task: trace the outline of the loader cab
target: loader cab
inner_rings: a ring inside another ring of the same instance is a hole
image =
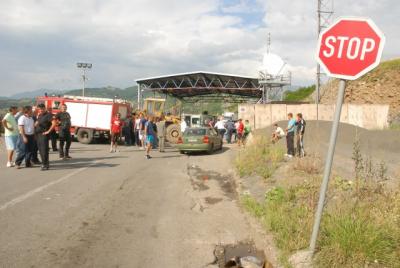
[[[147,99],[144,99],[143,109],[145,110],[147,114],[156,116],[158,117],[162,115],[164,111],[165,101],[165,99],[149,98],[145,98]]]

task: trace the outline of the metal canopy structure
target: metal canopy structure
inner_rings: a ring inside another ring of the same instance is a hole
[[[142,93],[151,91],[170,95],[179,99],[189,102],[206,101],[210,102],[215,101],[238,102],[258,101],[262,97],[262,93],[258,78],[227,74],[199,71],[197,72],[192,72],[140,79],[135,80],[138,85],[138,103],[140,103]]]

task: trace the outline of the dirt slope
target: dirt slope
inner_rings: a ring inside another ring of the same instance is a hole
[[[389,117],[390,115],[389,122],[400,123],[400,58],[383,62],[375,69],[366,75],[357,80],[348,82],[346,90],[345,99],[345,103],[366,104],[390,104]],[[322,87],[321,103],[327,104],[331,104],[335,103],[337,93],[338,83],[338,79],[332,79],[327,84]]]
[[[400,131],[396,130],[369,130],[348,124],[341,123],[340,125],[335,153],[334,166],[334,172],[345,177],[351,177],[353,174],[354,164],[352,159],[353,145],[356,135],[358,135],[361,143],[361,151],[364,157],[369,157],[376,163],[384,162],[388,169],[388,176],[396,178],[400,171]],[[322,157],[324,162],[327,153],[332,122],[324,121],[319,121],[319,128],[316,121],[307,120],[307,124],[305,138],[305,151],[311,154],[315,153]],[[256,134],[269,135],[273,132],[271,128],[256,130]],[[277,123],[283,128],[287,126],[287,121],[282,121]],[[286,140],[281,140],[282,145],[286,144]],[[392,181],[392,183],[400,183],[400,181]]]

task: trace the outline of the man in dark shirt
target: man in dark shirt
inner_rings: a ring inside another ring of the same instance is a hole
[[[55,118],[57,122],[59,129],[59,141],[60,139],[59,148],[59,154],[60,158],[66,159],[70,159],[71,158],[69,154],[69,152],[71,144],[71,136],[70,132],[71,124],[71,117],[69,113],[67,111],[67,106],[63,103],[60,108],[61,110],[60,112],[56,114]]]
[[[57,152],[58,151],[57,146],[57,141],[58,135],[56,131],[56,129],[54,129],[49,133],[49,137],[51,142],[51,147],[53,152]],[[48,112],[52,114],[52,109],[49,109]]]
[[[296,139],[297,143],[296,147],[297,151],[299,157],[304,157],[305,155],[304,145],[303,140],[305,131],[306,123],[304,119],[303,118],[302,113],[298,113],[297,115],[296,122]]]
[[[43,171],[49,169],[49,133],[55,128],[56,124],[52,114],[48,112],[44,104],[39,104],[37,107],[39,110],[37,121],[35,123],[35,134],[38,147],[42,162],[42,166],[41,170]]]
[[[226,124],[227,134],[228,134],[227,137],[227,142],[229,145],[232,141],[232,137],[234,133],[235,129],[235,124],[232,120],[228,120]]]

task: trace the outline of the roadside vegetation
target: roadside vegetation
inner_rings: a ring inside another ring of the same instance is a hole
[[[313,86],[303,87],[302,87],[294,91],[287,91],[285,94],[284,100],[287,101],[303,101],[307,99],[315,90],[315,85],[311,85]]]
[[[326,207],[321,225],[318,243],[318,249],[313,263],[318,267],[400,267],[400,188],[389,189],[383,184],[387,179],[385,163],[374,163],[370,158],[366,158],[361,154],[359,141],[355,140],[353,151],[353,159],[355,178],[350,180],[336,176],[331,179]],[[277,186],[267,191],[263,202],[258,202],[250,195],[241,196],[242,203],[249,212],[260,220],[264,227],[274,235],[276,245],[281,251],[281,261],[283,265],[290,267],[287,260],[289,256],[299,250],[308,248],[316,206],[318,201],[321,179],[319,159],[312,157],[308,159],[303,163],[298,162],[292,163],[297,173],[302,172],[305,179],[300,183],[289,186]]]
[[[261,136],[254,136],[251,142],[246,147],[244,150],[240,151],[235,161],[235,164],[238,172],[241,177],[254,175],[259,176],[264,179],[269,179],[278,166],[279,163],[283,161],[284,156],[284,152],[283,148],[278,146],[274,146],[267,137]]]
[[[394,130],[400,130],[400,123],[392,123],[391,125],[390,123],[389,129]]]

